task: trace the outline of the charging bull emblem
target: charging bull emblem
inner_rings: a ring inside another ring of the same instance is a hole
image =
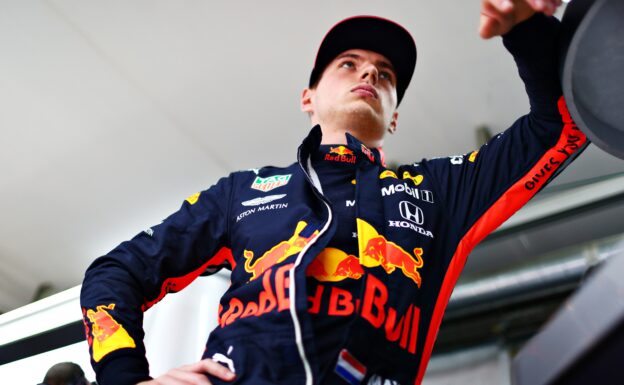
[[[109,314],[107,310],[114,310],[116,304],[98,305],[95,312],[91,309],[86,311],[86,315],[92,325],[91,332],[93,337],[92,342],[92,346],[93,358],[95,362],[99,362],[104,356],[113,351],[123,348],[135,348],[136,345],[133,339],[123,327]]]
[[[312,239],[318,234],[318,230],[308,237],[299,235],[306,227],[307,223],[303,221],[299,221],[292,237],[285,241],[280,242],[267,251],[254,262],[252,263],[254,255],[253,251],[245,250],[243,254],[245,259],[244,269],[253,276],[248,281],[256,280],[265,271],[269,269],[276,264],[281,262],[291,256],[300,252],[308,243]]]
[[[406,251],[400,246],[393,242],[387,240],[384,236],[379,234],[371,225],[361,219],[357,219],[358,233],[358,239],[360,251],[360,263],[365,266],[370,267],[381,266],[389,275],[398,269],[407,277],[414,281],[420,289],[422,280],[418,269],[423,267],[424,263],[422,257],[423,252],[422,248],[414,248],[413,255]]]
[[[353,279],[359,279],[363,276],[364,272],[358,258],[353,255],[349,255],[341,250],[334,248],[325,248],[311,263],[307,269],[306,275],[311,276],[320,281],[333,281],[331,282],[341,281],[348,278]]]

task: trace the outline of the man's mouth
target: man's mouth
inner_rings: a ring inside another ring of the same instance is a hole
[[[378,99],[378,94],[375,88],[372,86],[366,84],[362,84],[353,88],[351,91],[352,92],[365,97],[372,97],[376,99]]]

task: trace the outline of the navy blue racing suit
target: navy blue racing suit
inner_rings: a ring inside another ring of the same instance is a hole
[[[321,146],[321,127],[314,127],[298,149],[298,161],[287,167],[271,167],[233,173],[185,201],[179,211],[94,261],[87,271],[82,288],[81,301],[92,360],[99,384],[132,384],[149,378],[142,329],[143,313],[168,293],[179,291],[204,272],[226,268],[231,270],[231,285],[220,301],[218,327],[211,333],[203,356],[232,363],[239,384],[346,384],[374,383],[421,384],[448,299],[472,248],[536,194],[588,144],[568,114],[558,81],[555,44],[559,21],[539,14],[513,28],[502,40],[515,59],[530,101],[531,111],[479,149],[463,155],[426,160],[392,169],[385,168],[380,150],[368,148],[349,134],[346,145]],[[226,383],[210,376],[215,384]]]

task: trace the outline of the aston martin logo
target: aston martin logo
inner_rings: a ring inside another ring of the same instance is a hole
[[[244,206],[256,206],[268,203],[277,200],[284,198],[287,194],[280,194],[276,195],[272,195],[264,197],[260,197],[245,201],[241,203]]]

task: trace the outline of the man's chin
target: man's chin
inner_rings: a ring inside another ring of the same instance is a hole
[[[348,117],[348,124],[351,129],[364,132],[371,133],[379,131],[384,132],[383,125],[383,120],[382,116],[370,106],[365,104],[354,104],[344,111]]]
[[[378,119],[382,115],[377,104],[371,101],[364,99],[358,99],[347,105],[345,109],[348,113],[359,115],[369,115],[373,118]]]

